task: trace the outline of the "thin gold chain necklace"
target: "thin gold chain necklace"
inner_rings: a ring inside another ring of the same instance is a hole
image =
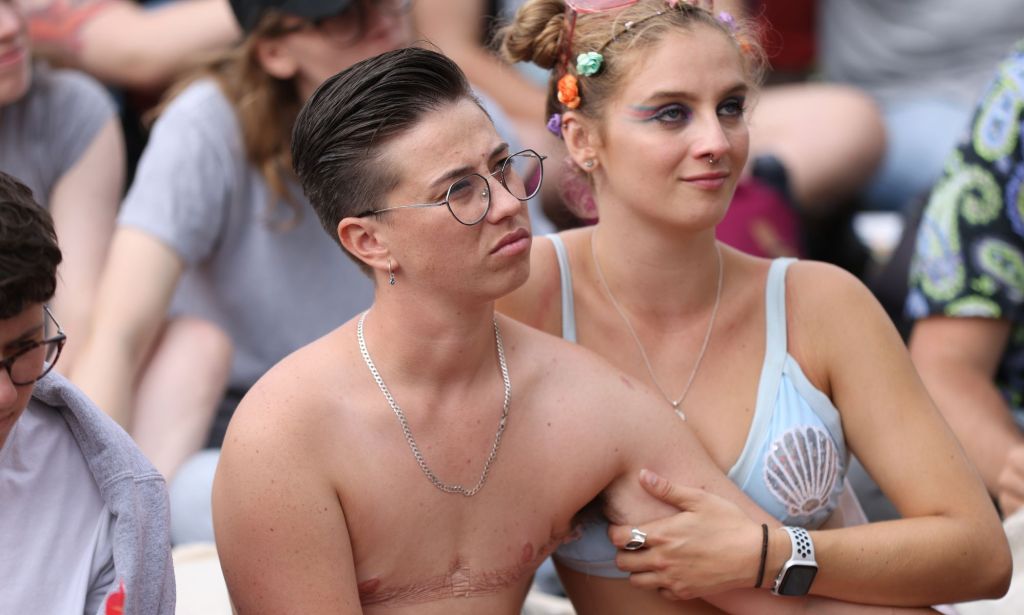
[[[720,302],[723,283],[723,263],[719,245],[715,243],[718,267],[717,287],[715,300],[701,349],[682,393],[678,399],[674,400],[669,396],[656,377],[650,361],[643,345],[628,317],[610,289],[598,260],[592,233],[590,239],[591,254],[600,283],[615,309],[623,321],[634,340],[639,350],[645,366],[652,381],[665,399],[672,407],[674,411],[681,419],[686,420],[685,414],[680,407],[688,394],[707,350]]]

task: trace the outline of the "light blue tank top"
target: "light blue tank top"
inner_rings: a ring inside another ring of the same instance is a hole
[[[821,526],[839,505],[849,458],[838,411],[828,397],[811,384],[794,358],[788,353],[785,296],[785,273],[794,259],[784,258],[773,261],[769,270],[766,288],[766,347],[754,415],[746,443],[737,461],[728,473],[729,478],[763,509],[786,525],[815,529]],[[584,524],[579,530],[579,539],[561,546],[555,554],[560,563],[584,573],[605,577],[628,577],[613,564],[616,551],[607,536],[607,522]],[[562,303],[562,337],[575,343],[576,331],[571,274],[566,250],[559,235],[547,235],[554,245],[561,275]]]

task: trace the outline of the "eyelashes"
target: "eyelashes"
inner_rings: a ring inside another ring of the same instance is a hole
[[[655,122],[669,126],[676,126],[688,124],[693,117],[693,111],[689,106],[679,103],[670,103],[659,106],[629,106],[628,113],[631,119],[640,122]],[[744,115],[746,108],[746,98],[741,96],[735,96],[722,101],[716,108],[717,116],[724,118],[738,118]]]

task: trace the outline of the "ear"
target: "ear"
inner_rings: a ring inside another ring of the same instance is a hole
[[[293,55],[289,44],[290,36],[285,36],[259,39],[255,43],[255,49],[256,57],[264,71],[277,79],[286,80],[293,78],[298,73],[298,64]]]
[[[562,115],[562,134],[565,145],[573,161],[580,169],[584,169],[584,163],[589,160],[595,160],[600,146],[600,139],[595,126],[585,118],[576,112],[568,111]]]
[[[342,219],[337,226],[337,232],[339,240],[343,248],[374,270],[376,275],[384,276],[388,270],[388,262],[390,258],[392,268],[398,269],[398,262],[387,247],[385,230],[380,222],[367,218],[348,217]]]

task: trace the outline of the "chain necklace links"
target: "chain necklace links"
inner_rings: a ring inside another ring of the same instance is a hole
[[[641,341],[625,312],[613,294],[607,282],[598,260],[592,233],[591,235],[591,254],[599,280],[605,292],[633,338],[639,350],[645,366],[651,379],[664,398],[672,407],[674,411],[682,420],[686,420],[685,414],[680,407],[691,387],[708,347],[710,339],[720,302],[723,283],[723,263],[719,245],[715,244],[718,268],[717,286],[715,300],[703,342],[695,363],[682,393],[678,399],[674,400],[668,395],[656,377],[649,358]]]
[[[470,497],[478,493],[486,482],[491,466],[496,458],[508,418],[511,393],[511,385],[501,335],[496,319],[493,321],[498,356],[504,387],[504,400],[502,413],[491,450],[476,485],[469,489],[459,484],[449,484],[442,481],[429,467],[415,440],[405,415],[393,397],[376,368],[367,349],[363,332],[363,324],[369,309],[360,316],[357,328],[357,336],[361,354],[374,379],[399,421],[406,440],[419,467],[434,486],[445,493],[455,493]]]

